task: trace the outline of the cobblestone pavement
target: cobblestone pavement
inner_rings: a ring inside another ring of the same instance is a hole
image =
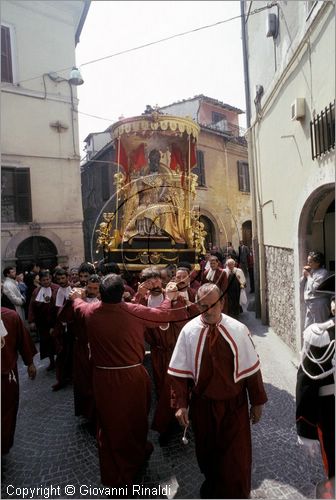
[[[24,498],[22,488],[50,488],[26,494],[26,498],[86,498],[103,499],[107,497],[101,489],[97,448],[95,441],[83,419],[74,416],[72,386],[55,393],[50,390],[54,380],[54,373],[46,372],[47,360],[40,361],[35,357],[38,373],[35,381],[28,380],[24,366],[20,363],[20,404],[14,445],[10,452],[2,461],[2,475],[1,498]],[[270,329],[262,325],[251,312],[244,312],[240,318],[251,330],[262,364],[263,376],[269,400],[265,407],[262,422],[252,427],[253,451],[252,498],[285,499],[314,498],[314,485],[324,477],[319,461],[312,463],[296,443],[295,422],[295,404],[294,400],[296,371],[294,355]],[[181,443],[182,432],[175,434],[167,447],[159,447],[157,433],[150,431],[150,437],[155,447],[154,451],[139,483],[143,487],[154,487],[170,485],[168,498],[199,498],[199,488],[203,479],[195,459],[193,437],[189,435],[190,440],[188,446]],[[149,495],[144,489],[140,498],[167,498],[163,493]],[[66,485],[71,485],[75,488],[66,494]]]

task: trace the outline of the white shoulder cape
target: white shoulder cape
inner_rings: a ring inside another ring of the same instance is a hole
[[[192,378],[197,383],[200,370],[202,355],[207,334],[210,326],[202,321],[201,316],[198,316],[184,326],[179,336],[169,365],[168,372],[171,375],[181,377]],[[226,315],[222,314],[222,318],[217,325],[221,334],[229,344],[233,353],[234,359],[234,372],[233,376],[235,383],[257,372],[260,368],[260,362],[249,331],[247,327],[238,321]]]

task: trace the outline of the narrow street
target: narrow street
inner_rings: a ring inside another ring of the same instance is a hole
[[[20,405],[14,446],[2,462],[2,498],[25,498],[47,498],[50,493],[50,498],[107,498],[100,489],[98,454],[95,441],[84,420],[74,417],[72,386],[55,393],[50,390],[54,380],[54,373],[46,372],[47,360],[40,362],[37,355],[38,376],[34,382],[28,380],[24,366],[20,362],[20,380],[21,386]],[[265,407],[262,421],[253,428],[253,453],[252,498],[314,498],[314,485],[324,477],[319,461],[312,463],[296,443],[295,420],[295,396],[296,359],[288,347],[268,328],[255,319],[253,312],[244,312],[240,318],[251,330],[256,347],[261,359],[263,376],[269,400]],[[199,498],[199,488],[203,477],[200,473],[195,459],[192,435],[187,446],[181,443],[182,432],[172,438],[168,446],[160,448],[157,434],[151,431],[150,436],[155,448],[142,479],[142,486],[151,488],[169,485],[168,498]],[[53,486],[53,490],[36,490],[32,496],[21,488],[48,487]],[[73,485],[73,489],[66,495],[65,485]],[[155,498],[167,498],[161,491]],[[145,494],[142,498],[151,498]]]

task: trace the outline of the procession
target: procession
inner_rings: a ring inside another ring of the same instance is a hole
[[[1,91],[4,117],[2,166],[1,367],[1,494],[3,498],[207,498],[334,498],[335,490],[335,161],[334,51],[330,42],[335,28],[334,6],[329,2],[196,2],[190,11],[190,2],[43,1],[3,1]],[[207,64],[218,67],[218,89],[209,86]],[[189,69],[202,53],[204,72],[197,80]],[[164,69],[171,55],[176,74],[183,75],[175,92],[173,73]],[[210,36],[227,36],[222,55],[217,42],[210,44]],[[223,73],[215,57],[224,56],[232,73]],[[123,48],[123,22],[129,21],[128,49]],[[151,26],[152,43],[140,43],[142,34],[148,37],[148,22]],[[196,16],[201,16],[203,25],[195,29]],[[107,80],[113,67],[113,91]],[[126,78],[129,69],[142,78]],[[193,39],[195,50],[183,51]],[[188,91],[195,96],[184,98],[184,82]],[[93,69],[105,67],[104,77]],[[29,15],[32,31],[24,20]],[[267,66],[272,56],[275,68]],[[113,18],[114,32],[108,32]]]

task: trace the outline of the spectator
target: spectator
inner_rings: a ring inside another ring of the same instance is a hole
[[[24,308],[25,300],[23,296],[20,291],[18,284],[16,280],[16,267],[6,267],[3,271],[4,278],[3,289],[3,293],[7,298],[14,306],[16,311],[19,315],[22,320],[25,321],[25,315]]]
[[[236,263],[234,259],[228,259],[226,262],[225,272],[226,272],[228,280],[227,290],[228,306],[228,315],[236,319],[242,311],[240,303],[241,288],[243,290],[246,286],[246,280],[244,274],[242,270],[236,267]]]
[[[250,287],[250,293],[254,293],[255,292],[254,273],[254,262],[253,251],[251,247],[249,250],[248,258],[247,256],[248,268],[249,277]]]
[[[239,265],[243,272],[245,276],[246,279],[248,275],[248,259],[249,251],[248,247],[244,244],[243,240],[240,241],[239,250]]]
[[[328,296],[320,293],[316,293],[316,291],[319,286],[328,276],[328,271],[323,267],[324,261],[324,257],[322,253],[317,251],[313,251],[308,254],[307,265],[303,267],[302,275],[300,279],[300,286],[303,291],[305,305],[306,307],[305,321],[304,328],[305,328],[314,323],[321,323],[325,321],[329,318],[329,301]]]

